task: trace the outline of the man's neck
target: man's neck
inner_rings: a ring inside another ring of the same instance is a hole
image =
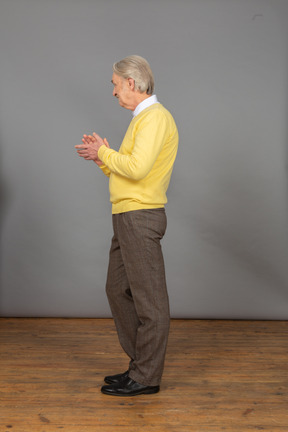
[[[152,95],[149,95],[145,93],[135,93],[134,104],[134,108],[131,109],[131,111],[134,111],[138,105],[146,99],[150,97]]]

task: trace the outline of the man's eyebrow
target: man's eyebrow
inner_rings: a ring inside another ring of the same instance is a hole
[[[111,82],[114,86],[115,85],[112,79]]]

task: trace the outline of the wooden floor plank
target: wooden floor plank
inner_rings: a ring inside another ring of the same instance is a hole
[[[287,432],[288,425],[288,321],[172,320],[165,369],[160,394],[123,398],[103,395],[100,391],[104,375],[127,370],[127,357],[122,352],[116,335],[113,321],[108,319],[2,319],[0,321],[0,432],[54,432],[58,431],[73,432],[204,432],[244,432],[252,431]]]

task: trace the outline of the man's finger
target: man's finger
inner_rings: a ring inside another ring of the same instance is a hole
[[[106,147],[110,148],[110,146],[106,138],[104,138],[104,143],[106,146]]]
[[[96,142],[96,138],[93,136],[89,135],[90,141],[91,143],[95,143]]]
[[[93,133],[93,137],[97,140],[102,140],[102,139],[99,135],[94,132]]]

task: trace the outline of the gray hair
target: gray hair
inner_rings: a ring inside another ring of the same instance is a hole
[[[148,62],[142,57],[135,55],[131,55],[113,64],[113,70],[115,74],[121,77],[126,79],[131,78],[135,81],[135,85],[136,89],[143,93],[145,93],[152,96],[154,89],[154,79],[152,71]]]

